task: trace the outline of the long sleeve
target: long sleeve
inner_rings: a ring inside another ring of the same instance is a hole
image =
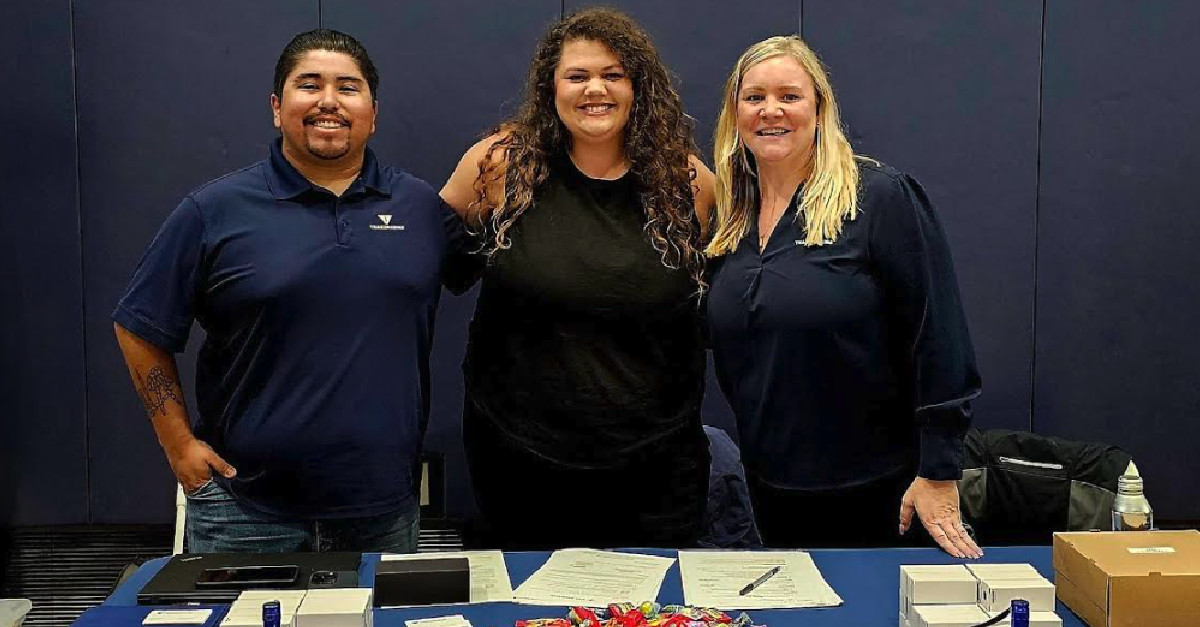
[[[909,386],[920,436],[919,476],[933,480],[952,480],[961,478],[964,436],[971,423],[971,400],[980,395],[981,383],[960,297],[947,240],[929,199],[919,183],[905,174],[884,178],[871,192],[879,195],[870,201],[867,211],[873,211],[870,237],[872,262],[884,285],[885,311],[896,340],[892,344],[900,351],[905,384]]]

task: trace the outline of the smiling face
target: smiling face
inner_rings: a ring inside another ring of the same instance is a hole
[[[799,63],[790,56],[777,56],[765,60],[751,67],[744,73],[737,96],[737,129],[742,142],[759,164],[803,167],[811,157],[815,148],[815,138],[818,110],[818,103],[812,79]]]
[[[602,43],[591,40],[573,40],[565,43],[555,73],[555,107],[560,118],[576,143],[604,143],[623,140],[623,133],[629,117],[634,97],[632,82],[618,57]]]
[[[284,154],[294,163],[327,166],[347,162],[361,161],[367,141],[375,129],[376,106],[366,80],[354,59],[347,54],[325,50],[312,50],[303,55],[283,83],[282,93],[271,95],[274,125],[282,132]]]

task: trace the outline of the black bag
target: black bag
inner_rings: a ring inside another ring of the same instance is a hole
[[[967,434],[963,477],[959,483],[963,519],[973,526],[978,543],[990,545],[1049,545],[1054,531],[1111,530],[1111,506],[1116,493],[1118,477],[1124,474],[1131,461],[1131,454],[1113,445],[1079,442],[1020,431],[970,429]]]

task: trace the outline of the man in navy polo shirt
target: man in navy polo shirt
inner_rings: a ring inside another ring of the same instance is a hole
[[[171,466],[187,496],[187,535],[190,551],[413,551],[417,543],[419,459],[429,404],[428,359],[441,283],[449,254],[459,247],[462,226],[427,183],[378,162],[366,145],[375,128],[378,75],[365,49],[352,36],[320,29],[298,35],[285,48],[276,66],[271,106],[279,135],[265,160],[212,181],[187,195],[166,221],[142,259],[112,318],[132,378]],[[194,319],[208,332],[196,366],[197,418],[190,427],[173,354],[183,349]]]

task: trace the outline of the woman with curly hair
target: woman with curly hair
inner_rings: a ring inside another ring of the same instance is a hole
[[[935,541],[955,557],[978,557],[982,554],[961,524],[956,480],[961,477],[964,435],[970,423],[970,402],[979,394],[981,384],[945,236],[924,189],[909,175],[855,155],[842,129],[832,87],[819,59],[798,37],[774,37],[752,45],[738,61],[727,82],[715,137],[717,216],[714,238],[707,248],[714,269],[708,309],[716,374],[736,416],[753,507],[767,546],[877,546],[903,544],[914,513]]]
[[[693,155],[692,125],[648,36],[629,16],[607,9],[589,9],[568,16],[551,27],[538,46],[526,80],[525,99],[518,113],[467,152],[440,193],[483,236],[488,257],[465,357],[464,440],[478,506],[497,543],[507,548],[551,548],[569,546],[688,546],[695,543],[704,516],[709,459],[700,417],[706,365],[697,300],[704,287],[702,230],[711,200],[712,175]]]

